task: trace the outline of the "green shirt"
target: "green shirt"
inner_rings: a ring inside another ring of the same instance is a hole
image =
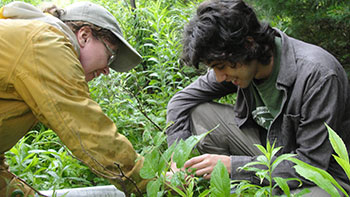
[[[276,49],[274,55],[274,63],[272,72],[270,76],[264,81],[260,83],[253,81],[250,87],[255,99],[256,107],[252,112],[253,119],[261,126],[267,130],[268,130],[273,120],[277,115],[279,113],[283,97],[283,93],[277,89],[275,85],[278,75],[280,67],[281,45],[281,39],[278,37],[275,38]]]

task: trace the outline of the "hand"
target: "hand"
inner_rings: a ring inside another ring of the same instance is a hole
[[[231,165],[230,156],[213,154],[203,154],[205,155],[198,156],[191,159],[185,162],[184,167],[187,168],[196,169],[196,175],[198,176],[202,176],[206,179],[210,179],[212,171],[219,160],[224,164],[230,175],[231,171]]]

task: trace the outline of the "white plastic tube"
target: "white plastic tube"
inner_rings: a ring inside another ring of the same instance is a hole
[[[102,186],[88,187],[82,188],[62,189],[53,191],[53,190],[44,191],[40,191],[41,194],[51,197],[54,196],[61,197],[59,196],[72,197],[125,197],[125,194],[121,191],[117,189],[112,185],[108,185],[110,186]]]

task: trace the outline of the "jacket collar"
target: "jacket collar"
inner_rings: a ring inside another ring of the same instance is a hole
[[[293,43],[293,38],[290,37],[278,29],[275,28],[275,31],[280,35],[282,43],[281,46],[281,52],[280,69],[277,80],[277,84],[280,84],[288,87],[291,86],[294,82],[296,78],[297,74],[296,56],[294,47],[292,41]]]

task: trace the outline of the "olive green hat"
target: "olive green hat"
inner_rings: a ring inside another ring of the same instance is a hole
[[[124,39],[123,34],[120,28],[116,19],[108,10],[101,6],[90,2],[78,2],[68,6],[64,8],[65,12],[61,15],[60,19],[63,21],[72,21],[76,20],[88,22],[100,27],[111,31],[121,42],[123,46],[119,46],[118,51],[116,55],[116,60],[112,63],[111,68],[117,71],[122,72],[128,71],[133,68],[141,62],[142,58],[138,52]]]

